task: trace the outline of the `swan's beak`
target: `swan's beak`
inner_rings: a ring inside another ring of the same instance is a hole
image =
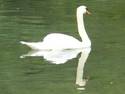
[[[90,13],[87,9],[86,14],[91,15],[91,11]]]

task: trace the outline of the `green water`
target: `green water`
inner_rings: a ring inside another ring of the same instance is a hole
[[[125,32],[125,26],[124,28],[125,20],[125,5],[124,7],[125,1],[123,0],[0,0],[0,94],[83,94],[81,93],[90,94],[125,94],[125,69],[124,71],[125,63],[125,49],[124,45],[125,37],[124,38]],[[76,70],[79,56],[76,58],[71,60],[64,64],[59,65],[51,64],[47,61],[40,57],[29,57],[22,59],[19,58],[21,55],[28,52],[29,48],[22,46],[19,42],[20,40],[31,41],[38,41],[48,34],[54,32],[58,32],[71,35],[79,39],[80,39],[77,32],[76,19],[75,14],[77,6],[82,5],[82,4],[87,5],[92,14],[91,16],[85,16],[85,23],[87,32],[92,42],[92,50],[87,62],[85,66],[85,72],[84,76],[89,78],[89,82],[88,80],[85,91],[80,91],[76,89],[75,80],[76,74]]]

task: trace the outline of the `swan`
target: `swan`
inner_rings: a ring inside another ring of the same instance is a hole
[[[82,40],[83,41],[80,41],[77,39],[69,35],[58,33],[52,33],[47,35],[43,40],[44,41],[36,42],[30,42],[20,41],[20,43],[26,45],[32,49],[37,50],[55,49],[76,49],[83,48],[87,48],[91,47],[91,42],[87,34],[84,26],[83,15],[86,14],[90,14],[90,13],[87,8],[86,6],[82,5],[81,7],[80,5],[77,9],[76,14],[77,20],[78,32]]]

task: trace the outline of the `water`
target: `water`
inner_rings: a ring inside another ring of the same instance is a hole
[[[124,34],[125,36],[124,19],[125,14],[124,5],[125,1],[123,0],[113,1],[115,0],[93,0],[95,1],[87,0],[80,1],[74,0],[69,1],[65,0],[24,0],[19,1],[15,0],[1,0],[0,3],[0,54],[1,58],[0,59],[0,93],[3,94],[77,94],[81,93],[92,94],[125,94],[125,73],[124,68],[125,62],[124,55],[125,46],[124,40],[125,42]],[[42,57],[28,57],[21,59],[20,56],[25,53],[31,50],[24,46],[19,43],[20,40],[31,41],[40,41],[45,36],[50,33],[54,32],[58,32],[71,35],[79,39],[80,39],[77,30],[75,13],[76,11],[76,7],[82,4],[87,5],[92,14],[91,16],[85,16],[85,23],[87,32],[92,42],[92,50],[90,55],[85,66],[84,73],[84,78],[88,79],[84,91],[79,91],[80,87],[75,84],[76,80],[77,68],[79,59],[81,55],[80,52],[76,58],[71,59],[65,63],[59,65],[50,63]]]

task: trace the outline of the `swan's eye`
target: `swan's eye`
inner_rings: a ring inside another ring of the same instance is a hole
[[[86,10],[86,14],[91,14],[88,9],[87,7]]]
[[[88,8],[85,9],[88,11]]]

